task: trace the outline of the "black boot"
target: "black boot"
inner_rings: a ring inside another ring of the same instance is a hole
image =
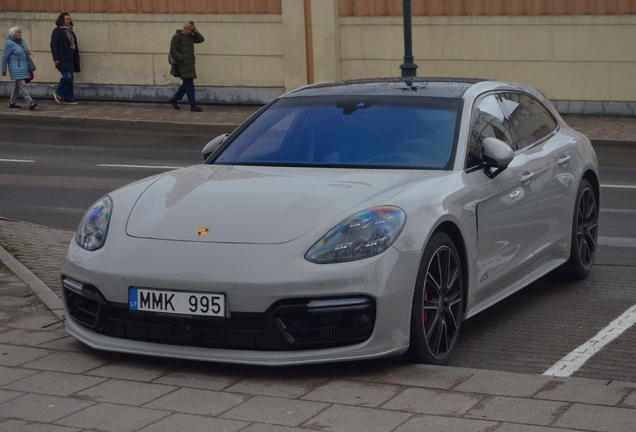
[[[191,111],[196,112],[202,112],[202,109],[195,104],[194,104],[192,105],[191,106]]]
[[[176,99],[175,98],[171,98],[170,100],[169,98],[169,103],[171,103],[174,109],[180,109],[180,107],[179,107]]]

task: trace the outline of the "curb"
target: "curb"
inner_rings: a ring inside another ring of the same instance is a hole
[[[61,299],[45,284],[35,275],[9,253],[0,245],[0,261],[5,265],[36,294],[39,299],[59,318],[63,320],[65,316],[63,303]]]
[[[616,146],[632,146],[636,145],[636,140],[622,140],[602,139],[604,140],[596,139],[592,139],[590,140],[593,146],[602,146],[607,145],[607,146],[611,145]]]
[[[240,125],[237,124],[185,123],[159,121],[139,120],[106,119],[87,117],[65,116],[53,116],[10,114],[0,113],[0,120],[5,120],[40,123],[55,123],[80,124],[91,126],[121,126],[133,128],[148,128],[167,129],[192,132],[194,129],[198,132],[231,133]]]

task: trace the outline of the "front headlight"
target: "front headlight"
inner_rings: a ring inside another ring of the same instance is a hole
[[[87,250],[92,251],[96,250],[102,247],[105,242],[112,210],[112,201],[109,196],[105,196],[91,207],[85,215],[81,223],[77,233],[75,239],[79,246]]]
[[[306,253],[305,258],[312,262],[322,264],[359,260],[380,254],[390,247],[399,235],[406,221],[406,214],[401,208],[390,206],[379,206],[360,212],[347,219],[332,229],[324,236]]]

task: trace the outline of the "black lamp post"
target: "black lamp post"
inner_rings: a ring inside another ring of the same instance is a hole
[[[412,54],[412,42],[411,19],[411,0],[403,0],[403,16],[404,38],[404,45],[405,49],[404,62],[400,67],[402,71],[401,76],[404,77],[416,77],[416,70],[418,66],[413,62],[414,58]]]

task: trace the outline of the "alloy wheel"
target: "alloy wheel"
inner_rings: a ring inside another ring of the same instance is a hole
[[[432,356],[437,359],[444,359],[452,349],[458,337],[462,310],[462,293],[461,268],[458,258],[452,249],[445,245],[437,249],[430,259],[426,274],[422,305],[422,315],[424,334],[428,347]]]
[[[595,257],[597,245],[598,221],[598,214],[595,196],[591,188],[586,187],[581,195],[577,211],[576,242],[577,251],[580,263],[585,269],[591,268]]]

